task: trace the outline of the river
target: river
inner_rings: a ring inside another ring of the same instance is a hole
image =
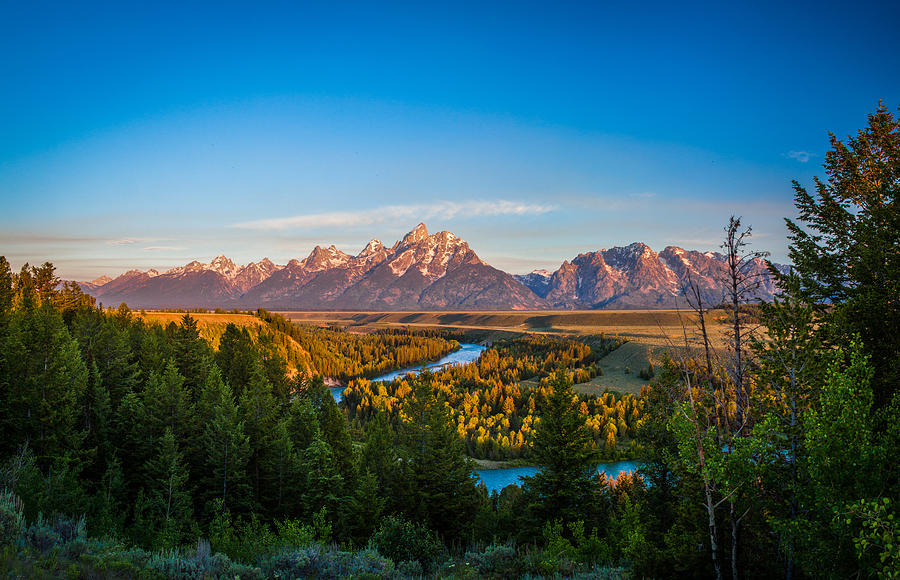
[[[524,476],[534,476],[540,468],[534,467],[513,467],[509,468],[475,470],[476,476],[484,482],[490,492],[499,491],[509,484],[520,484],[519,477]],[[641,466],[639,461],[619,461],[618,462],[600,463],[597,468],[611,478],[616,478],[621,472],[634,472]]]
[[[469,363],[477,359],[486,347],[476,344],[462,343],[459,350],[450,353],[437,361],[420,366],[416,366],[410,367],[382,375],[371,380],[372,382],[387,381],[392,381],[398,377],[402,377],[410,373],[417,375],[424,370],[431,370],[439,368],[445,365],[457,365]],[[342,401],[344,387],[332,387],[330,390],[336,402]]]

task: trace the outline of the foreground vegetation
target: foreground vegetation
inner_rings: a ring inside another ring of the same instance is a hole
[[[355,376],[344,411],[337,406],[320,379],[289,375],[277,342],[227,327],[215,351],[189,315],[165,327],[147,324],[127,309],[100,310],[73,285],[59,285],[50,264],[13,273],[0,257],[0,570],[13,577],[515,577],[528,575],[578,577],[898,577],[900,568],[900,462],[900,334],[900,207],[900,123],[882,106],[858,135],[844,143],[834,139],[825,165],[828,176],[813,195],[795,185],[800,223],[789,222],[793,273],[777,273],[782,292],[774,303],[747,310],[756,281],[741,267],[751,258],[750,231],[733,217],[725,231],[723,249],[730,271],[723,332],[725,348],[712,339],[710,308],[686,287],[702,341],[676,349],[639,400],[624,412],[624,430],[637,440],[645,462],[640,474],[609,481],[593,469],[609,447],[596,431],[618,431],[622,398],[590,400],[575,395],[571,382],[590,376],[598,354],[585,344],[532,338],[502,342],[476,364],[377,387]],[[477,484],[465,453],[513,453],[513,440],[541,471],[493,495]]]

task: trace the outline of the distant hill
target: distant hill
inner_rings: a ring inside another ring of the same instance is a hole
[[[307,310],[363,310],[386,311],[440,310],[526,310],[628,308],[669,308],[675,306],[688,277],[698,282],[708,304],[721,302],[725,259],[719,253],[688,251],[671,245],[658,254],[642,243],[581,254],[554,271],[538,270],[526,275],[514,276],[490,266],[480,259],[464,240],[447,231],[430,234],[422,223],[389,248],[374,238],[355,256],[335,248],[316,246],[306,258],[278,265],[267,259],[240,267],[224,256],[217,256],[209,265],[196,261],[165,272],[131,270],[114,279],[103,278],[80,283],[83,290],[109,306],[124,302],[133,308],[257,308]],[[770,300],[775,290],[773,282],[765,275],[765,264],[758,260],[751,268],[765,278],[759,296]]]

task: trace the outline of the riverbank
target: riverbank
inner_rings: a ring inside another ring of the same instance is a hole
[[[474,463],[476,464],[479,471],[486,470],[490,470],[505,469],[521,467],[534,467],[534,464],[525,460],[518,459],[514,460],[494,460],[471,458]]]

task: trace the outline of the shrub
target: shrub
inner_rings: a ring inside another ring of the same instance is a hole
[[[74,517],[58,515],[51,522],[45,519],[43,514],[38,514],[38,518],[28,526],[24,534],[26,545],[44,553],[57,546],[64,547],[73,542],[77,543],[77,547],[73,548],[76,553],[83,552],[86,539],[86,528],[84,516]]]
[[[162,575],[168,579],[182,579],[186,580],[195,578],[226,579],[240,578],[248,580],[263,579],[263,572],[258,568],[233,562],[225,555],[221,553],[212,554],[209,542],[201,538],[193,551],[173,550],[165,552],[154,553],[147,562],[147,568]]]
[[[481,552],[466,552],[465,559],[483,576],[506,577],[510,576],[517,567],[518,560],[515,548],[510,544],[491,544]]]
[[[394,571],[393,562],[381,556],[378,552],[371,550],[363,550],[356,552],[348,552],[324,547],[320,543],[293,550],[285,549],[262,559],[258,562],[265,577],[286,578],[313,577],[317,578],[374,577],[382,578],[392,576]]]
[[[3,490],[0,494],[0,546],[4,546],[13,544],[18,541],[25,529],[24,512],[24,507],[21,500],[11,491]]]
[[[398,565],[398,569],[403,567],[403,563],[411,561],[418,562],[424,572],[428,572],[445,556],[444,547],[434,532],[424,526],[416,525],[396,516],[388,516],[382,520],[378,528],[370,540],[370,547],[376,548],[380,554],[389,558]]]

